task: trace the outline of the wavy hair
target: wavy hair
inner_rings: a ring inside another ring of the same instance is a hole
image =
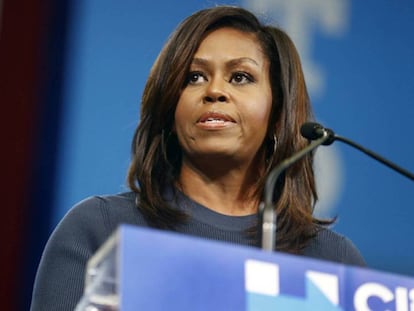
[[[182,152],[176,136],[171,133],[174,122],[175,109],[182,91],[186,84],[187,77],[193,57],[203,39],[211,32],[220,28],[229,27],[255,35],[270,63],[269,74],[272,92],[272,109],[265,141],[262,146],[268,151],[265,172],[259,179],[256,194],[260,199],[267,174],[283,160],[302,148],[308,143],[300,134],[300,126],[305,122],[311,120],[313,116],[298,52],[288,35],[279,28],[261,24],[257,17],[245,9],[229,6],[219,6],[196,12],[184,20],[172,34],[158,56],[150,72],[143,94],[141,104],[141,119],[135,132],[132,143],[132,157],[128,173],[128,184],[131,190],[139,194],[137,205],[149,223],[155,227],[173,229],[179,224],[185,223],[187,217],[182,211],[172,208],[162,195],[166,187],[172,187],[177,179],[181,165]],[[313,155],[310,154],[285,171],[276,186],[277,236],[277,250],[298,254],[307,244],[321,226],[330,224],[334,221],[320,220],[313,217],[313,208],[317,198],[313,167]],[[273,153],[272,139],[277,136],[277,150]]]

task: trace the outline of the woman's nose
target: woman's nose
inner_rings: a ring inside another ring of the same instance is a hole
[[[223,103],[228,102],[229,98],[229,95],[226,90],[226,82],[224,79],[220,78],[216,78],[212,80],[211,80],[206,89],[206,92],[204,98],[204,102],[206,103],[223,102]]]

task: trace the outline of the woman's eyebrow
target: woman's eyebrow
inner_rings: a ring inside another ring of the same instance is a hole
[[[245,63],[247,62],[252,64],[256,66],[260,66],[258,62],[252,58],[248,57],[242,57],[238,58],[229,60],[226,64],[226,67],[234,67],[243,63]],[[210,62],[208,60],[201,58],[194,58],[192,61],[192,65],[207,66],[208,66]]]
[[[255,60],[249,57],[243,57],[239,58],[233,59],[227,62],[227,67],[234,67],[242,64],[248,62],[246,63],[250,63],[256,66],[259,66],[259,63]]]
[[[208,66],[209,62],[208,60],[201,58],[193,58],[192,63],[192,65],[207,66]]]

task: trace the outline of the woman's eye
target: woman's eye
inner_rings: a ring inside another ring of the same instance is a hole
[[[198,72],[190,72],[187,80],[188,84],[197,84],[202,82],[206,80],[204,75],[202,73]]]
[[[232,82],[238,84],[243,84],[250,83],[254,81],[254,79],[250,74],[243,72],[237,72],[233,74],[230,80],[230,82]]]

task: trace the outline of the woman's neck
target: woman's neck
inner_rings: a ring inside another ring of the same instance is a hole
[[[184,161],[181,170],[177,185],[180,190],[192,199],[210,209],[222,214],[237,216],[242,216],[256,213],[258,208],[259,200],[255,194],[257,185],[258,175],[252,176],[252,169],[244,168],[236,166],[230,167],[221,165],[209,165],[203,166],[200,170],[200,166],[195,166],[188,162]]]

